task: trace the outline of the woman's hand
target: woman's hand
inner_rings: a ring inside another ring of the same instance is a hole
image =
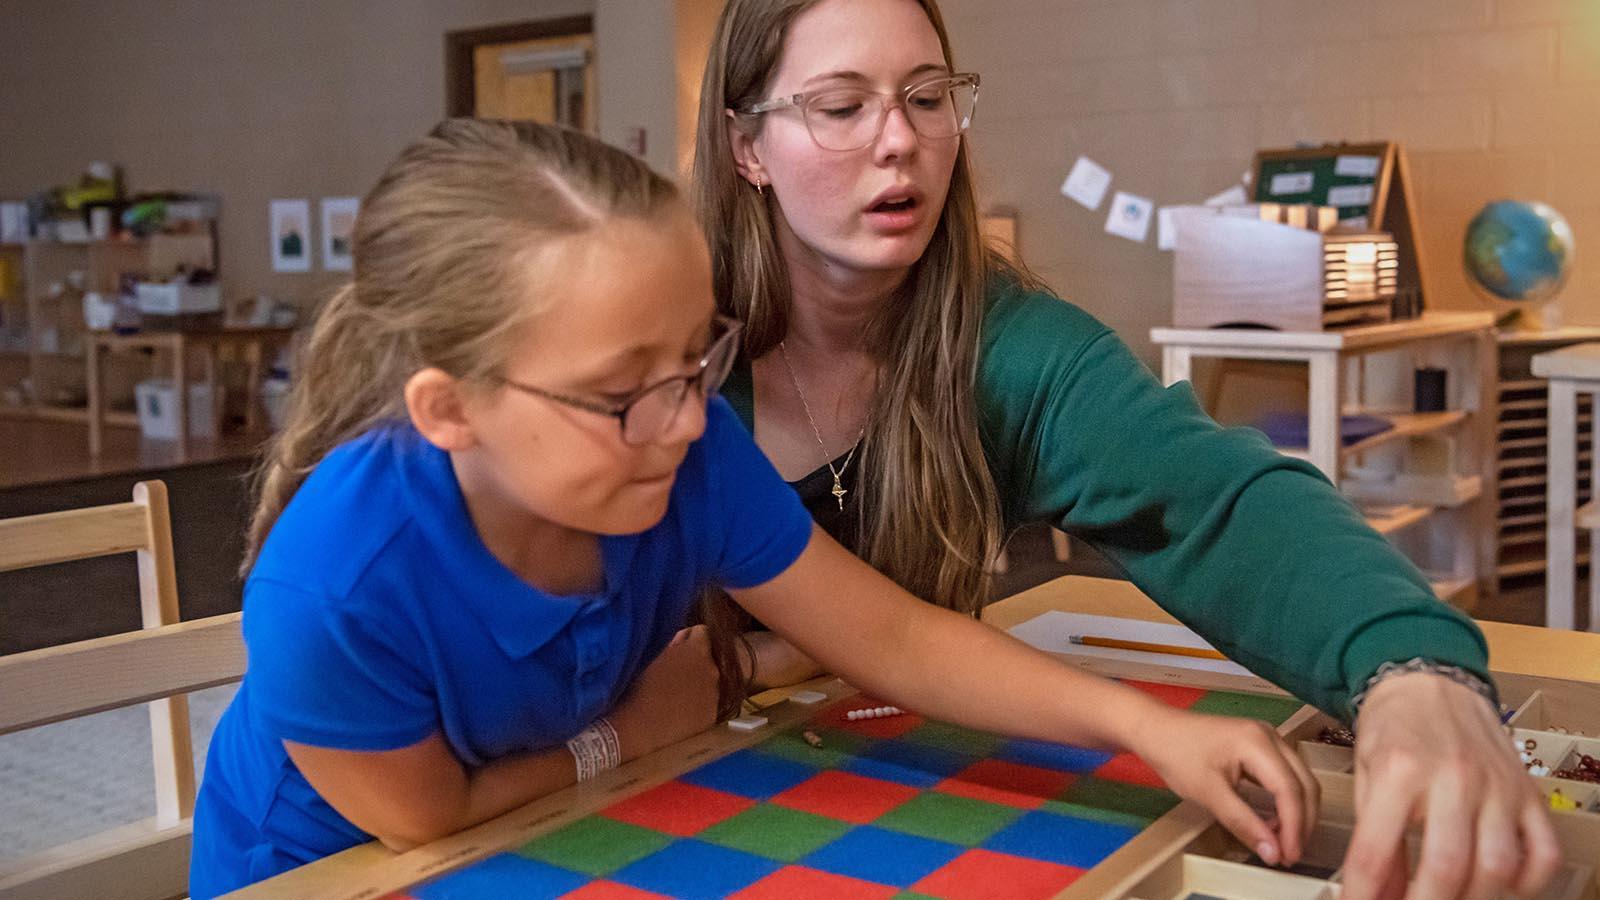
[[[1321,789],[1307,766],[1270,726],[1256,720],[1206,715],[1161,707],[1159,712],[1144,717],[1128,748],[1151,765],[1177,794],[1205,805],[1227,829],[1270,865],[1298,863],[1317,817]],[[1239,794],[1235,786],[1246,778],[1270,792],[1276,804],[1276,823],[1265,822]]]
[[[702,731],[715,723],[718,697],[718,673],[711,657],[705,626],[695,626],[679,632],[661,654],[644,669],[609,718],[617,731],[624,759],[633,759]]]
[[[1356,755],[1356,827],[1345,862],[1344,896],[1347,900],[1398,897],[1405,892],[1407,875],[1404,832],[1411,823],[1423,824],[1422,852],[1411,895],[1418,898],[1492,898],[1509,891],[1523,897],[1535,895],[1558,870],[1561,854],[1542,794],[1523,768],[1491,707],[1472,690],[1436,674],[1416,673],[1389,677],[1374,687],[1360,709]]]

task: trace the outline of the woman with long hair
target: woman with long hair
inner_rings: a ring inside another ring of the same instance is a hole
[[[1220,428],[1205,415],[1186,384],[1163,389],[1115,334],[983,245],[966,137],[982,79],[958,68],[935,0],[727,0],[701,87],[693,197],[710,245],[718,303],[747,326],[744,353],[724,392],[780,473],[795,486],[820,525],[885,574],[920,597],[975,614],[986,597],[985,571],[1012,527],[1044,521],[1091,542],[1148,595],[1240,662],[1311,703],[1359,724],[1357,822],[1344,896],[1365,899],[1404,885],[1403,830],[1413,820],[1427,824],[1418,885],[1429,896],[1487,896],[1499,890],[1534,891],[1558,863],[1550,821],[1502,734],[1482,636],[1469,619],[1434,598],[1426,580],[1310,465],[1282,457],[1256,432]],[[818,667],[780,637],[747,627],[729,605],[712,600],[704,606],[727,681],[741,677],[740,641],[761,685],[797,680]]]

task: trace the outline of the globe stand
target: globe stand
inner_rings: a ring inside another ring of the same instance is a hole
[[[1560,305],[1554,302],[1548,302],[1529,308],[1520,308],[1516,310],[1510,324],[1510,330],[1521,332],[1547,332],[1559,330],[1562,326],[1562,319]]]

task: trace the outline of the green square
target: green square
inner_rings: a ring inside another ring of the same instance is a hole
[[[874,825],[910,834],[967,846],[975,846],[1003,828],[1022,814],[1020,809],[938,792],[926,792],[916,796],[875,820]]]
[[[1067,803],[1124,813],[1151,819],[1160,817],[1180,802],[1180,798],[1169,790],[1092,777],[1081,777],[1059,799]]]
[[[662,849],[676,840],[670,835],[596,815],[585,818],[531,841],[516,851],[520,855],[598,877],[604,876]]]
[[[699,840],[785,862],[794,862],[838,838],[852,827],[849,823],[775,805],[761,804],[714,825],[697,835]]]
[[[927,721],[906,734],[903,738],[925,745],[937,747],[977,757],[987,757],[994,753],[1004,741],[1002,737],[936,721]]]
[[[1058,801],[1047,801],[1041,809],[1066,816],[1111,824],[1142,830],[1153,822],[1153,818],[1126,812],[1084,805],[1078,803]]]
[[[1221,691],[1211,691],[1201,698],[1190,708],[1196,712],[1258,719],[1274,726],[1282,723],[1304,705],[1295,698],[1267,696]]]
[[[817,768],[835,768],[852,758],[854,749],[860,746],[861,738],[841,732],[819,733],[823,747],[814,747],[807,743],[800,732],[785,732],[776,735],[759,745],[756,749],[763,753]]]

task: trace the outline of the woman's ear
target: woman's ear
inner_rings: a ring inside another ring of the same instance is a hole
[[[466,413],[463,382],[438,368],[429,367],[416,372],[407,381],[404,388],[404,399],[410,420],[424,438],[441,449],[448,451],[461,451],[469,449],[476,444],[475,434]]]
[[[758,188],[770,183],[755,146],[755,135],[745,129],[734,110],[726,110],[726,127],[730,148],[738,173],[748,182]]]

